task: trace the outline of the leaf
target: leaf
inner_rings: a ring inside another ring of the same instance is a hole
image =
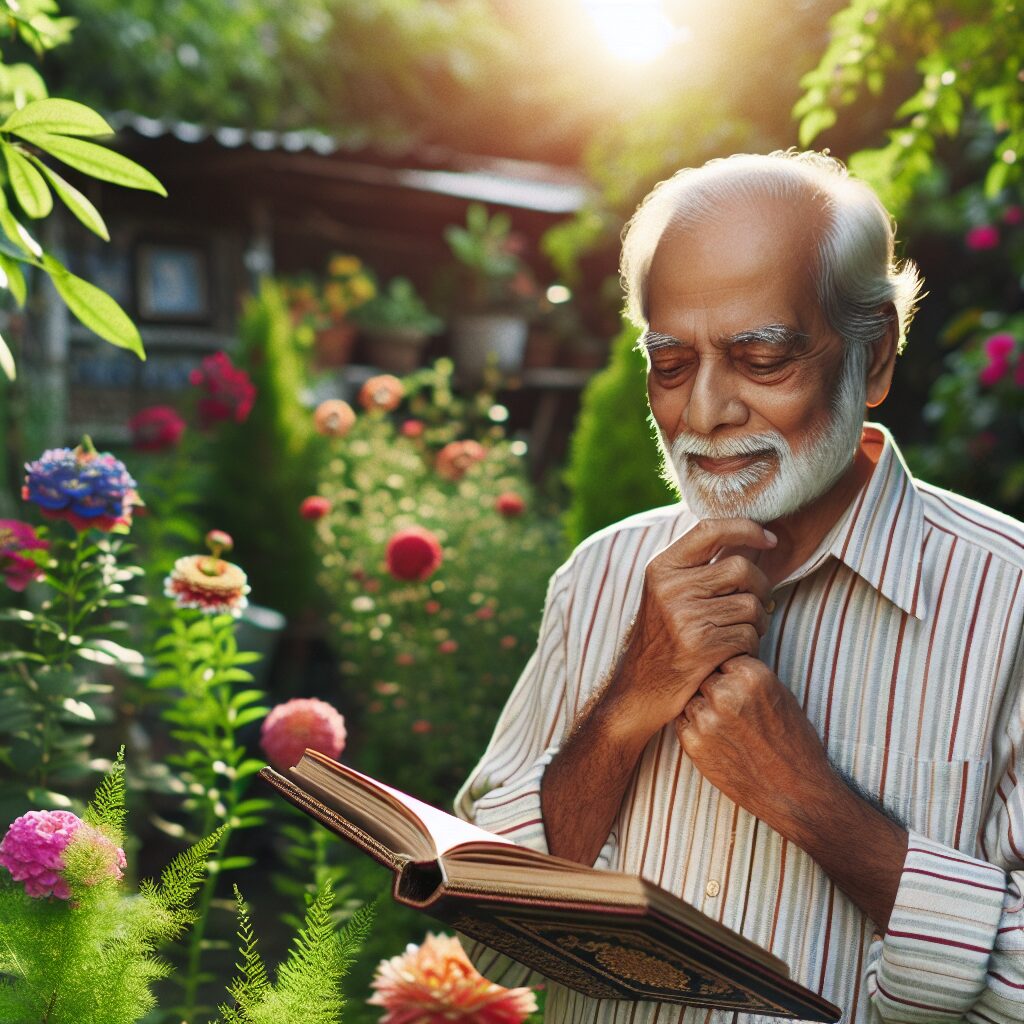
[[[54,134],[79,136],[113,135],[113,129],[100,114],[83,104],[70,100],[55,98],[48,98],[29,102],[8,116],[0,127],[0,131],[21,135],[23,129],[43,131]]]
[[[0,266],[6,278],[4,285],[12,294],[19,306],[24,306],[27,295],[27,289],[24,274],[18,261],[4,253],[0,253]]]
[[[82,140],[61,135],[54,135],[41,130],[26,128],[19,133],[21,137],[63,162],[92,177],[126,187],[155,192],[163,197],[167,195],[166,189],[152,174],[140,165],[124,156],[100,145]]]
[[[812,140],[822,132],[836,123],[837,117],[836,112],[828,108],[819,108],[809,112],[802,120],[799,127],[799,136],[800,144],[805,147],[809,145]]]
[[[108,231],[101,215],[92,203],[85,195],[36,157],[29,155],[32,161],[50,183],[56,193],[76,218],[90,230],[106,241],[110,240]]]
[[[64,710],[73,717],[88,721],[96,721],[96,716],[94,710],[91,706],[84,702],[76,700],[72,698],[66,698],[61,705]]]
[[[0,188],[0,227],[13,245],[27,255],[41,258],[43,254],[42,247],[11,213],[4,192]]]
[[[16,378],[16,367],[12,352],[5,339],[0,335],[0,368],[9,381],[14,381]]]
[[[138,329],[116,301],[97,287],[69,272],[61,263],[51,256],[45,255],[43,259],[44,267],[50,275],[55,287],[71,311],[83,324],[114,345],[131,350],[142,360],[146,358]]]
[[[19,203],[28,216],[37,219],[47,216],[52,211],[53,203],[52,196],[42,176],[23,153],[6,142],[0,142],[7,163],[10,184]]]

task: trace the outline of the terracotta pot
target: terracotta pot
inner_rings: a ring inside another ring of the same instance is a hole
[[[409,374],[419,367],[423,351],[429,339],[429,334],[416,328],[404,327],[396,327],[388,329],[365,329],[363,333],[364,339],[365,356],[372,365],[395,374]]]
[[[495,314],[465,314],[455,317],[452,323],[451,340],[452,355],[460,376],[473,381],[480,379],[486,366],[492,361],[501,372],[510,373],[521,369],[528,332],[528,322],[523,318],[515,315]]]
[[[343,366],[350,362],[352,351],[356,336],[356,328],[350,324],[339,324],[316,331],[314,343],[315,361],[319,368]]]

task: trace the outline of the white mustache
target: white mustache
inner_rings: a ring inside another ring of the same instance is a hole
[[[781,459],[789,450],[789,445],[780,433],[773,431],[763,433],[715,440],[702,435],[682,433],[674,439],[671,446],[671,457],[678,462],[685,456],[695,456],[719,459],[748,456],[769,453]]]

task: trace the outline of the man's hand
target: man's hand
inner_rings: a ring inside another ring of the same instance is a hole
[[[763,572],[747,557],[737,551],[770,549],[776,542],[774,536],[752,521],[743,519],[703,520],[651,560],[646,567],[640,605],[622,661],[606,692],[608,700],[624,711],[645,740],[677,717],[705,679],[737,654],[756,655],[766,628],[770,586]]]
[[[847,786],[831,766],[820,739],[795,698],[770,669],[755,658],[745,655],[732,658],[705,680],[674,723],[681,746],[702,775],[727,796],[809,854],[847,895],[884,931],[890,917],[906,854],[908,833]]]

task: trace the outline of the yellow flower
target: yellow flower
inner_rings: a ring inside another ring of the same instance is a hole
[[[358,258],[350,255],[337,255],[332,257],[328,264],[328,275],[332,277],[346,277],[359,273],[362,268],[362,263]]]
[[[352,279],[349,283],[349,290],[353,305],[360,305],[375,297],[376,290],[371,280],[364,276],[360,275]]]
[[[323,295],[325,303],[332,313],[343,314],[349,307],[346,295],[346,290],[340,282],[333,281],[327,284],[324,289]]]

